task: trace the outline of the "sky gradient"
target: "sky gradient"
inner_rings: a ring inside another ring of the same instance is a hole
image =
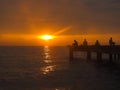
[[[59,36],[60,38],[53,41],[50,42],[56,42],[56,45],[62,45],[69,44],[72,40],[82,38],[87,38],[91,42],[95,40],[96,38],[100,39],[104,41],[103,36],[107,35],[106,39],[109,39],[109,36],[113,36],[116,41],[120,42],[117,38],[119,37],[120,33],[120,0],[0,0],[0,45],[43,45],[44,42],[35,38],[38,35],[49,33],[50,34],[55,34]],[[61,39],[62,36],[63,39]],[[89,39],[91,38],[93,38],[93,39]]]

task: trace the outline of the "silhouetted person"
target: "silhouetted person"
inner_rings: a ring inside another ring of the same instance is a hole
[[[100,46],[100,44],[98,40],[96,40],[95,45],[96,46]]]
[[[87,40],[85,39],[84,38],[83,45],[83,46],[87,46],[88,44]]]
[[[73,45],[73,46],[78,47],[78,43],[75,39]]]
[[[116,45],[115,44],[115,42],[113,42],[112,37],[111,37],[109,41],[109,45],[112,46]]]

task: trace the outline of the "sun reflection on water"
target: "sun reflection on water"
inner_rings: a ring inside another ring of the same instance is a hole
[[[41,70],[43,74],[47,74],[55,70],[56,66],[57,65],[52,65],[52,62],[50,54],[50,50],[49,46],[45,46],[44,49],[44,59],[45,57],[44,62],[47,64],[49,65],[47,65],[41,69]]]
[[[43,74],[47,74],[53,71],[54,71],[56,66],[55,65],[53,66],[47,66],[43,68],[42,67],[42,72]]]
[[[44,62],[47,63],[51,63],[52,61],[51,62],[50,50],[49,46],[45,46],[44,49]]]
[[[50,51],[49,46],[45,46],[44,49],[44,51],[45,59],[49,59],[50,57]]]

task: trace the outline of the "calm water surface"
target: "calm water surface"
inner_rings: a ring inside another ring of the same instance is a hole
[[[80,59],[75,62],[69,62],[69,55],[68,48],[66,47],[47,47],[49,46],[41,47],[2,47],[1,45],[0,50],[0,90],[119,90],[120,88],[120,70],[112,66],[109,67],[98,64],[97,63],[87,62],[84,60]]]

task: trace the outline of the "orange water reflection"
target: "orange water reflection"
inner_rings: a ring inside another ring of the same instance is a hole
[[[49,59],[50,57],[50,51],[49,46],[45,46],[44,49],[44,51],[45,59]]]
[[[44,59],[45,57],[44,62],[46,63],[48,63],[53,62],[49,59],[51,58],[50,54],[50,50],[49,46],[45,46],[44,49]]]
[[[41,70],[43,74],[47,74],[55,70],[56,66],[57,65],[52,65],[52,62],[50,54],[50,50],[49,46],[45,46],[44,49],[44,59],[45,57],[44,62],[47,64],[49,65],[47,65],[41,69]]]
[[[55,66],[50,65],[52,66],[47,66],[41,69],[43,74],[47,74],[53,71],[55,71],[56,66],[54,65]]]

